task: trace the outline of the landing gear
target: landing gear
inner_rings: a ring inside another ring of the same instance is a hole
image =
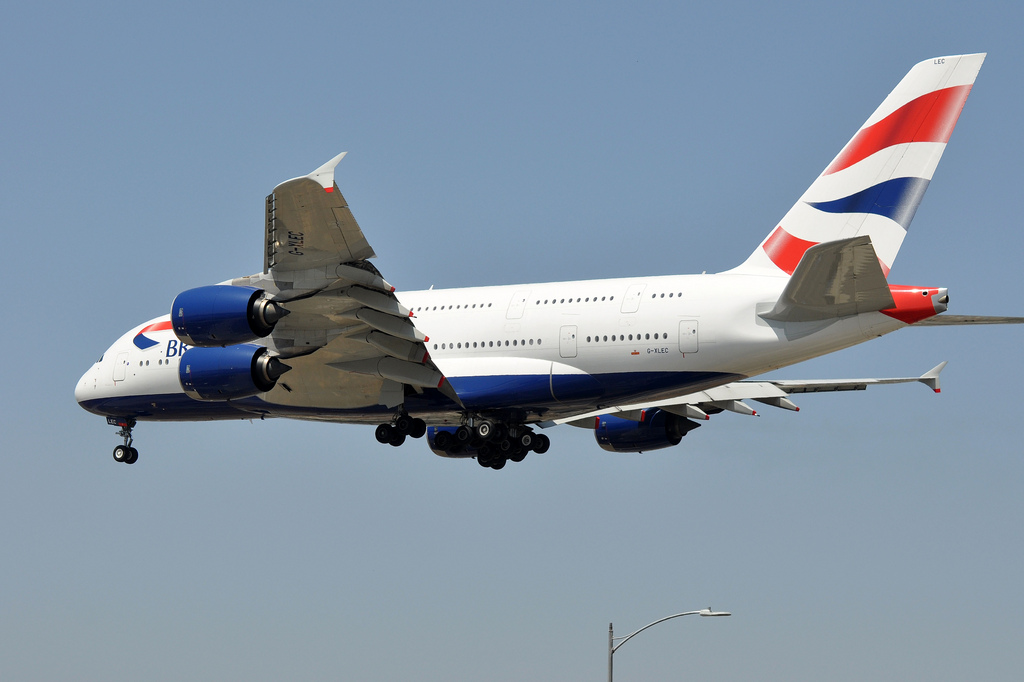
[[[505,424],[498,422],[477,421],[472,429],[464,426],[450,434],[452,443],[457,441],[460,431],[465,430],[476,435],[476,439],[470,442],[470,447],[476,447],[476,457],[479,464],[486,468],[501,469],[509,462],[522,462],[531,451],[540,454],[547,452],[550,446],[550,440],[546,435],[534,433],[532,429],[523,424]],[[449,445],[449,440],[442,439],[442,448]],[[441,433],[435,439],[436,446]],[[488,435],[484,438],[481,429]]]
[[[534,452],[538,454],[543,454],[548,451],[550,444],[550,440],[545,434],[535,434],[534,441],[532,447]]]
[[[125,418],[107,417],[108,424],[121,427],[117,434],[123,438],[125,444],[116,446],[113,451],[113,457],[115,461],[128,464],[133,464],[138,460],[139,454],[137,450],[132,446],[132,430],[137,422],[132,418]]]
[[[475,425],[475,433],[478,438],[484,441],[489,440],[494,434],[494,426],[490,421],[482,420]]]
[[[531,452],[544,453],[550,448],[550,439],[545,435],[535,432],[533,428],[525,423],[526,414],[506,413],[491,413],[485,416],[471,413],[462,413],[461,424],[439,425],[429,427],[428,443],[431,450],[442,457],[467,459],[475,458],[480,466],[493,469],[502,469],[510,462],[522,462]],[[386,443],[391,425],[378,426],[378,440]]]
[[[401,446],[405,442],[407,437],[420,438],[426,433],[426,423],[421,419],[411,417],[404,413],[397,416],[392,423],[381,424],[376,427],[375,434],[376,440],[383,444],[389,444],[395,447]]]
[[[138,452],[135,448],[124,445],[117,445],[113,451],[113,456],[114,460],[121,463],[132,464],[138,460]]]

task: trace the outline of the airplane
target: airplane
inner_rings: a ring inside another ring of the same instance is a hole
[[[914,66],[743,263],[717,274],[658,276],[398,292],[369,261],[376,257],[333,177],[344,152],[308,174],[282,183],[266,198],[264,270],[256,274],[187,290],[173,300],[169,313],[140,324],[121,336],[79,380],[74,397],[85,410],[106,417],[124,441],[112,451],[115,461],[134,464],[133,429],[138,422],[284,418],[374,425],[378,442],[395,446],[426,436],[428,447],[440,456],[474,459],[495,470],[551,447],[544,429],[565,423],[593,430],[600,448],[614,452],[643,452],[673,446],[701,423],[720,413],[758,414],[749,402],[796,411],[793,394],[864,389],[868,386],[919,381],[939,393],[942,364],[920,376],[885,379],[811,380],[758,380],[757,375],[843,349],[912,325],[1020,323],[1024,318],[947,315],[947,288],[888,284],[888,275],[986,55],[981,53],[928,59]]]

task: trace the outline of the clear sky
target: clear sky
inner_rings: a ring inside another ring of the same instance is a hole
[[[913,329],[778,373],[786,379],[916,375],[947,359],[941,396],[917,385],[802,398],[800,414],[768,409],[761,419],[721,414],[673,448],[641,455],[605,453],[586,430],[552,430],[550,452],[497,472],[436,457],[419,441],[398,449],[378,446],[370,428],[293,422],[143,424],[135,430],[141,461],[130,468],[113,462],[114,429],[76,406],[75,381],[120,333],[165,311],[178,291],[260,270],[264,196],[280,181],[306,173],[347,149],[336,177],[390,281],[403,289],[724,270],[742,262],[913,63],[935,56],[981,51],[990,53],[889,279],[895,283],[949,287],[952,313],[1024,315],[1021,287],[1024,81],[1020,48],[1024,9],[1019,2],[541,3],[193,3],[15,3],[0,21],[4,244],[2,462],[0,470],[0,680],[602,680],[608,622],[623,634],[673,612],[709,607],[733,611],[731,619],[680,618],[643,633],[616,654],[616,680],[1018,680],[1024,667],[1024,461],[1021,443],[1022,328]]]

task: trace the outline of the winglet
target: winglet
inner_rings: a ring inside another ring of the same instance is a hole
[[[941,391],[939,380],[939,375],[948,363],[948,361],[944,361],[931,370],[922,375],[918,380],[928,386],[936,393],[940,393]]]
[[[338,155],[305,177],[317,182],[328,192],[332,192],[334,187],[334,171],[339,162],[346,156],[347,152],[343,152]]]

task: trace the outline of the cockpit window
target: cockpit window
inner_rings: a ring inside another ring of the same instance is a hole
[[[103,360],[104,355],[102,353],[100,357],[96,362],[97,364],[102,362]]]

